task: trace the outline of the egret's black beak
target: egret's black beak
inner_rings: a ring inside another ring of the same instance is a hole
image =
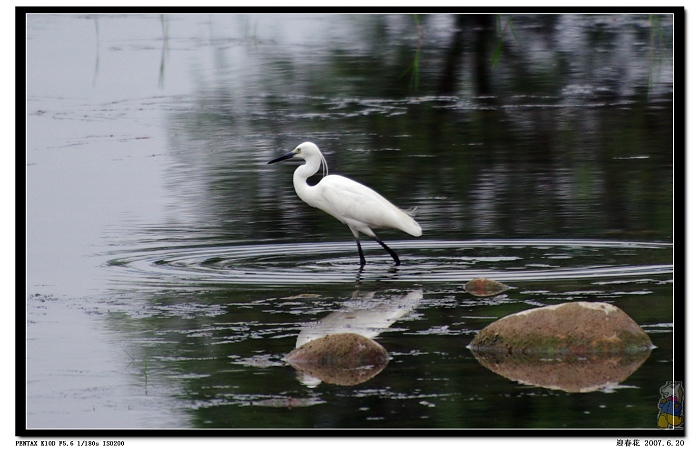
[[[285,160],[294,157],[295,153],[292,151],[282,156],[272,160],[267,163],[268,164],[269,164]]]

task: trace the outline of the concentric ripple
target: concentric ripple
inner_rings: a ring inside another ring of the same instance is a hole
[[[668,243],[589,240],[520,240],[422,241],[416,240],[386,242],[401,256],[402,266],[395,267],[389,256],[379,247],[368,241],[364,246],[368,264],[360,269],[354,242],[308,243],[218,246],[206,245],[142,249],[113,255],[107,263],[117,282],[156,287],[197,287],[234,284],[271,285],[341,283],[362,279],[373,280],[386,279],[410,282],[463,282],[480,276],[505,281],[640,277],[673,273],[672,244]]]

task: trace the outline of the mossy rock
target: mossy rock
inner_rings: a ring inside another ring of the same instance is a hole
[[[339,333],[325,336],[311,341],[295,349],[286,356],[285,360],[300,372],[328,383],[347,386],[359,384],[370,379],[383,370],[389,359],[388,352],[380,345],[374,341],[363,336],[353,333]]]
[[[468,347],[479,352],[501,352],[511,354],[575,355],[632,353],[649,351],[653,346],[649,336],[624,312],[611,304],[598,302],[576,302],[532,309],[505,317],[489,325],[480,331]]]

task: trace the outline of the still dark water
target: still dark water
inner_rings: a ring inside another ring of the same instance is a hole
[[[660,387],[674,378],[674,272],[673,16],[621,15],[167,15],[31,15],[27,19],[27,428],[261,428],[656,429]],[[479,330],[501,317],[530,308],[572,301],[604,301],[621,308],[647,332],[656,348],[625,377],[592,384],[580,392],[494,372],[481,365],[467,347]],[[355,245],[347,227],[298,199],[291,184],[295,163],[265,164],[305,141],[314,141],[324,153],[331,169],[371,186],[403,209],[415,207],[424,236],[417,238],[389,230],[379,234],[403,259],[399,268],[375,242],[363,240],[368,264],[360,270]],[[298,372],[283,359],[299,343],[331,330],[371,335],[392,357],[383,371],[353,386],[337,385]],[[505,282],[513,289],[492,297],[474,297],[463,286],[477,276]]]

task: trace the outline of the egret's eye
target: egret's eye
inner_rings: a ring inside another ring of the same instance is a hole
[[[301,149],[300,151],[300,148],[296,148],[294,151],[294,153],[298,153],[296,154],[300,153]]]

